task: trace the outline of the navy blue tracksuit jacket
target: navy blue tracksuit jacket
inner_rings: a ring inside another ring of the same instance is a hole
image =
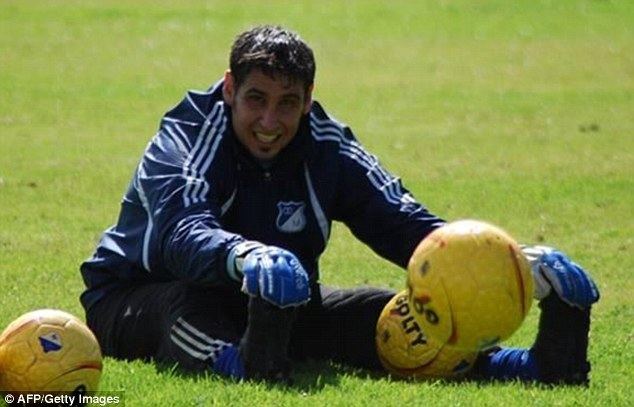
[[[270,166],[263,166],[249,155],[233,135],[230,107],[223,103],[221,81],[206,92],[188,92],[184,99],[163,117],[158,132],[149,143],[123,199],[117,223],[104,232],[93,256],[81,265],[81,272],[87,287],[81,298],[84,307],[89,308],[112,289],[126,285],[183,279],[212,286],[235,284],[226,274],[226,257],[231,247],[247,239],[285,248],[297,255],[313,281],[318,280],[318,258],[327,245],[333,220],[345,223],[355,235],[381,256],[404,268],[421,238],[445,222],[427,211],[401,184],[400,180],[383,169],[376,158],[363,149],[349,128],[332,119],[316,101],[302,120],[298,133]]]

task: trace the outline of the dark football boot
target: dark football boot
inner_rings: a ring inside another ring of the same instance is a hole
[[[540,381],[545,383],[556,384],[589,385],[590,364],[587,359],[588,339],[590,324],[590,309],[584,310],[565,304],[554,292],[538,303],[541,310],[538,334],[531,351],[535,356]]]
[[[249,302],[248,309],[248,324],[239,346],[245,369],[245,375],[247,379],[264,380],[286,384],[290,384],[291,364],[288,353],[291,329],[296,315],[296,308],[290,307],[285,309],[277,307],[258,297],[252,297]]]

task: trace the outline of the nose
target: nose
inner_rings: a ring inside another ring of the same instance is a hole
[[[260,120],[260,125],[264,131],[273,131],[277,130],[278,124],[278,120],[276,110],[272,107],[267,107],[262,113]]]

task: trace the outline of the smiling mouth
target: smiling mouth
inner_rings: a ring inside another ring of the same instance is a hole
[[[255,136],[258,141],[264,144],[271,144],[278,140],[281,136],[281,134],[277,133],[271,134],[259,132],[254,132]]]

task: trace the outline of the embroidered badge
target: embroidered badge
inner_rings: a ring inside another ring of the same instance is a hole
[[[303,230],[306,224],[306,219],[304,211],[305,209],[305,202],[294,202],[290,201],[288,202],[277,202],[278,214],[276,221],[276,225],[279,230],[286,233],[294,233]]]

